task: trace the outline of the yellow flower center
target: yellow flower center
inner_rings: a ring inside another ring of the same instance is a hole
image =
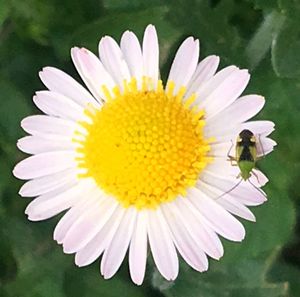
[[[74,136],[74,141],[78,142],[77,155],[78,167],[85,169],[85,173],[80,176],[85,177],[92,177],[103,191],[114,197],[125,207],[134,206],[139,209],[144,208],[155,208],[161,203],[173,200],[178,195],[184,195],[187,188],[195,185],[200,173],[210,160],[207,154],[210,149],[209,141],[203,137],[204,117],[204,111],[191,106],[195,99],[195,94],[184,100],[185,87],[181,88],[177,94],[173,96],[174,83],[169,82],[165,91],[160,80],[156,89],[149,91],[146,87],[145,79],[142,87],[138,89],[136,80],[132,79],[129,83],[125,82],[123,92],[117,86],[111,94],[104,86],[103,89],[109,98],[100,109],[92,108],[85,109],[90,121],[80,122],[86,131],[85,136],[78,141],[78,130]]]

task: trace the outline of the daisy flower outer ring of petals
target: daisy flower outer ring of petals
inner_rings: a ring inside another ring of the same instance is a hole
[[[241,130],[248,129],[259,136],[263,150],[258,147],[258,156],[272,152],[275,142],[267,137],[274,130],[274,123],[267,121],[247,121],[261,110],[264,104],[264,98],[257,95],[241,96],[249,80],[249,73],[234,66],[227,67],[216,73],[220,58],[212,55],[199,62],[199,41],[189,36],[177,50],[166,85],[159,78],[159,52],[157,36],[154,26],[148,25],[141,45],[134,33],[127,31],[122,36],[120,45],[111,37],[103,37],[99,44],[99,58],[85,48],[73,48],[71,53],[74,64],[87,88],[83,87],[67,74],[55,68],[47,67],[40,72],[40,78],[49,90],[37,92],[33,99],[35,104],[45,114],[27,117],[20,124],[29,135],[18,140],[18,147],[24,152],[32,155],[15,166],[13,175],[27,181],[20,190],[20,195],[26,197],[36,197],[28,206],[25,211],[31,221],[45,220],[63,211],[67,211],[55,228],[54,239],[62,245],[65,253],[75,253],[75,261],[78,266],[88,265],[101,256],[101,274],[106,278],[112,277],[118,270],[128,250],[130,275],[134,283],[141,284],[144,280],[148,244],[159,272],[168,280],[174,280],[178,274],[178,252],[193,269],[201,272],[208,269],[208,256],[218,260],[224,254],[220,236],[233,241],[242,241],[246,232],[236,216],[255,222],[255,217],[247,207],[262,204],[267,198],[249,183],[243,182],[236,188],[225,195],[221,195],[237,183],[238,168],[227,162],[227,154],[233,140]],[[250,178],[252,183],[261,188],[268,180],[259,170],[255,169],[255,177]]]

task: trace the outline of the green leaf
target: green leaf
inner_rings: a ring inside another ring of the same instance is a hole
[[[38,232],[25,219],[21,220],[10,218],[6,218],[6,220],[1,222],[4,232],[4,239],[12,246],[12,252],[16,262],[17,270],[15,278],[7,282],[3,287],[7,297],[13,297],[17,296],[28,297],[64,297],[63,288],[64,270],[66,269],[67,259],[52,240],[46,239],[46,234],[42,229]]]
[[[232,18],[237,15],[236,7],[233,0],[225,1],[216,1],[217,5],[211,5],[209,1],[183,0],[177,0],[175,5],[170,6],[168,15],[168,19],[178,28],[183,28],[186,35],[191,34],[197,38],[201,38],[201,45],[205,52],[209,54],[213,53],[214,54],[222,55],[224,59],[229,60],[233,57],[239,59],[242,42],[238,29],[232,23]]]
[[[246,56],[249,61],[249,68],[254,69],[261,61],[265,56],[269,50],[271,46],[273,40],[280,30],[283,24],[285,19],[284,15],[274,10],[270,13],[266,15],[263,21],[258,29],[255,34],[249,42],[245,52]]]
[[[296,266],[291,263],[291,264],[284,263],[281,259],[281,261],[278,261],[271,267],[269,275],[269,279],[274,282],[284,282],[288,281],[290,286],[289,285],[290,289],[291,296],[295,297],[300,296],[300,281],[299,283],[300,275],[300,271],[299,267]]]
[[[299,81],[279,78],[273,73],[269,60],[265,59],[252,75],[252,79],[248,91],[250,93],[258,93],[265,96],[266,102],[265,106],[259,117],[262,119],[269,119],[275,121],[275,130],[271,137],[278,143],[273,152],[264,159],[260,160],[259,165],[270,181],[264,189],[268,195],[268,202],[261,206],[252,209],[256,215],[257,221],[255,224],[251,223],[247,224],[247,232],[245,240],[242,244],[245,252],[255,256],[262,252],[270,251],[278,246],[281,246],[290,239],[295,225],[296,216],[291,189],[295,190],[300,189],[297,182],[298,174],[293,174],[296,164],[299,163],[299,155],[298,148],[300,145],[300,140],[298,136],[298,125],[299,121],[298,114],[294,111],[300,108],[299,95],[300,88]],[[291,172],[291,174],[283,174],[283,172]]]
[[[284,24],[283,28],[275,38],[272,45],[272,63],[275,71],[278,76],[283,77],[288,77],[295,78],[300,76],[300,24],[299,17],[294,19],[288,18]]]
[[[0,88],[1,92],[0,109],[0,141],[2,149],[7,151],[10,154],[12,150],[10,141],[16,141],[20,137],[21,133],[21,129],[19,125],[20,120],[30,113],[30,109],[28,104],[28,100],[26,100],[21,92],[10,82],[4,78],[0,77]]]
[[[141,0],[103,0],[103,6],[108,9],[112,9],[125,10],[129,11],[133,9],[141,8],[145,8],[154,6],[161,5],[163,1],[159,0],[154,0],[150,2],[148,2]]]
[[[255,8],[259,9],[268,10],[274,9],[278,8],[278,1],[276,0],[250,0],[255,4]]]
[[[92,296],[127,297],[144,297],[146,292],[144,288],[138,287],[131,282],[128,272],[124,268],[124,264],[121,270],[112,279],[108,280],[104,280],[100,274],[99,261],[95,264],[86,268],[70,268],[66,273],[64,286],[66,295],[68,297],[88,297]]]
[[[297,0],[278,0],[279,7],[282,12],[288,15],[293,18],[297,19],[299,16],[300,6],[300,2]]]
[[[269,263],[265,263],[258,259],[249,260],[245,259],[239,259],[239,262],[235,265],[220,265],[220,263],[212,263],[209,271],[202,274],[194,271],[186,265],[181,265],[181,269],[179,277],[175,282],[171,283],[164,280],[156,270],[153,276],[153,286],[159,289],[166,297],[192,297],[196,296],[215,297],[224,296],[237,297],[241,296],[246,297],[269,297],[288,297],[288,283],[278,283],[276,284],[267,282],[265,273]],[[272,261],[274,256],[271,256],[267,261]]]
[[[111,13],[89,24],[84,25],[77,31],[74,34],[67,43],[70,45],[78,44],[76,45],[84,46],[97,52],[98,48],[97,48],[99,40],[102,36],[109,35],[113,36],[115,38],[119,39],[121,34],[126,30],[131,30],[141,39],[146,26],[150,23],[155,24],[160,39],[164,45],[171,43],[178,37],[181,31],[176,30],[164,19],[167,12],[167,7],[163,6],[159,6],[136,11]],[[162,49],[161,56],[165,57],[164,53],[166,50]]]
[[[1,33],[1,27],[4,22],[8,17],[10,12],[10,8],[9,4],[7,0],[0,0],[0,9],[1,7],[0,12],[0,35]]]

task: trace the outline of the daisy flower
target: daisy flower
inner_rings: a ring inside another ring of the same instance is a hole
[[[250,78],[248,71],[234,66],[227,67],[217,72],[219,57],[212,55],[199,62],[199,41],[190,36],[180,46],[172,64],[168,79],[165,84],[160,80],[159,65],[159,47],[155,27],[151,24],[146,28],[141,46],[134,32],[125,31],[119,45],[112,37],[104,36],[99,43],[99,57],[84,48],[72,48],[71,55],[75,66],[87,88],[83,87],[66,73],[53,67],[45,67],[40,73],[40,78],[48,90],[38,91],[33,98],[34,104],[45,114],[26,117],[21,123],[22,128],[29,134],[18,141],[19,150],[32,155],[16,165],[13,172],[17,178],[27,180],[20,190],[20,195],[26,197],[36,197],[27,207],[25,211],[31,221],[44,220],[66,211],[54,230],[54,239],[63,246],[64,253],[75,253],[75,263],[79,266],[88,265],[101,256],[101,274],[107,279],[116,274],[128,250],[130,276],[135,284],[142,284],[145,274],[147,250],[151,251],[155,263],[162,276],[168,280],[175,280],[179,271],[178,259],[179,254],[194,269],[201,272],[208,269],[208,256],[217,260],[224,254],[220,236],[232,241],[241,241],[245,235],[245,229],[236,216],[255,222],[255,217],[247,207],[261,204],[266,201],[265,195],[246,181],[225,195],[238,181],[239,170],[228,161],[227,155],[232,143],[243,129],[248,129],[258,136],[263,150],[258,148],[258,155],[270,153],[276,143],[267,137],[273,131],[274,123],[267,121],[247,121],[261,110],[265,99],[257,94],[240,97]],[[258,187],[264,185],[268,180],[258,169],[249,180]]]

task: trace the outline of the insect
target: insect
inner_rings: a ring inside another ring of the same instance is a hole
[[[228,157],[231,162],[235,161],[240,170],[239,176],[244,180],[248,180],[250,177],[253,169],[255,168],[257,159],[257,150],[256,146],[257,142],[256,138],[253,133],[249,130],[245,129],[240,132],[237,138],[236,143],[236,152],[235,157],[229,155],[228,152]]]
[[[221,195],[219,198],[227,194],[233,190],[243,181],[248,181],[251,185],[265,196],[265,193],[251,182],[250,178],[253,174],[257,178],[258,184],[259,182],[258,177],[254,171],[252,170],[256,168],[256,163],[258,159],[257,148],[258,142],[260,143],[255,136],[253,132],[247,129],[243,129],[239,134],[236,141],[235,156],[231,156],[230,154],[233,144],[228,152],[227,156],[229,161],[230,161],[232,166],[238,166],[240,171],[237,178],[240,178],[240,181],[230,189]]]

